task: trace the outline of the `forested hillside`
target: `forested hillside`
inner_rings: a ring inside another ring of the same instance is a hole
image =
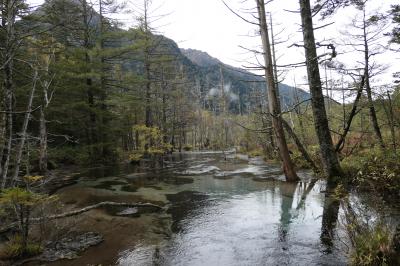
[[[292,11],[276,1],[220,2],[226,12],[248,26],[251,37],[259,40],[255,47],[243,47],[253,61],[241,68],[227,64],[203,51],[180,47],[175,41],[161,34],[155,25],[165,16],[154,15],[154,1],[146,0],[129,3],[115,0],[47,0],[37,5],[25,0],[0,0],[0,265],[49,262],[55,265],[213,265],[277,265],[326,265],[342,264],[363,265],[395,265],[399,264],[400,228],[398,220],[400,197],[400,100],[399,73],[393,71],[399,52],[400,7],[396,4],[375,10],[378,0],[299,0]],[[274,18],[274,12],[283,11],[298,17],[290,29],[276,30],[287,18]],[[335,24],[334,19],[344,20],[343,11],[352,14],[347,28],[334,33],[323,30]],[[77,260],[77,264],[63,264],[62,259]],[[122,16],[129,17],[129,23],[121,24]]]

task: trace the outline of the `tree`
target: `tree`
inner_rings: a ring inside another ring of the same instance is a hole
[[[379,53],[376,49],[373,53],[370,49],[372,42],[379,40],[376,36],[382,28],[380,28],[374,31],[369,31],[371,25],[375,25],[380,19],[377,15],[369,18],[366,17],[366,1],[358,8],[362,8],[363,15],[362,24],[358,26],[359,25],[354,24],[354,26],[362,29],[363,33],[363,39],[364,47],[363,45],[364,53],[365,75],[365,87],[367,94],[370,116],[374,131],[377,138],[382,149],[386,147],[385,146],[382,136],[376,113],[375,107],[373,102],[372,93],[371,82],[370,77],[372,76],[371,71],[371,64],[370,62],[371,56],[378,54]]]
[[[258,15],[260,31],[262,41],[264,61],[265,65],[265,77],[267,81],[268,100],[269,112],[272,117],[272,122],[275,133],[276,140],[280,154],[281,159],[283,163],[283,169],[285,174],[288,181],[294,181],[298,180],[293,164],[290,157],[283,128],[281,118],[282,120],[280,106],[277,94],[278,89],[276,81],[274,75],[273,63],[271,53],[271,48],[268,33],[266,18],[265,5],[264,0],[256,0],[257,4]]]
[[[390,43],[400,44],[400,5],[392,5],[390,12],[390,13],[392,17],[392,21],[395,25],[390,34],[391,38]]]
[[[22,65],[26,66],[30,61],[20,57],[24,50],[23,46],[27,38],[34,32],[34,28],[30,26],[27,22],[28,7],[24,1],[18,0],[3,0],[0,6],[1,23],[0,30],[0,46],[1,54],[0,69],[2,73],[0,77],[3,79],[2,86],[3,95],[2,102],[4,109],[2,111],[5,128],[1,131],[0,148],[2,157],[0,159],[0,188],[6,188],[11,166],[14,167],[14,172],[10,183],[13,184],[16,178],[20,164],[25,142],[27,125],[31,111],[31,105],[35,90],[33,85],[28,102],[28,108],[22,112],[25,116],[22,128],[20,132],[22,133],[20,142],[16,150],[17,154],[13,158],[13,144],[15,140],[16,125],[15,116],[18,112],[14,112],[18,103],[16,99],[16,93],[19,88],[16,85],[18,79],[23,79],[27,76],[30,81],[32,77],[37,75],[27,72],[25,77],[20,78],[15,74],[15,70]],[[11,162],[15,158],[14,164]]]
[[[319,69],[319,65],[315,41],[311,9],[310,4],[310,0],[300,0],[300,11],[302,23],[302,27],[307,69],[309,86],[310,86],[311,98],[314,120],[314,124],[320,147],[321,159],[324,172],[328,178],[328,182],[333,186],[335,182],[334,177],[342,176],[342,170],[339,163],[337,155],[334,149],[330,131],[326,112]]]

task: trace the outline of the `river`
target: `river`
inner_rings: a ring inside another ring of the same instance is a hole
[[[241,265],[346,265],[348,246],[342,208],[339,202],[325,196],[325,181],[315,180],[310,171],[298,171],[302,181],[295,183],[286,183],[279,166],[271,163],[266,163],[260,158],[250,158],[232,153],[225,155],[219,152],[175,154],[163,162],[154,165],[144,164],[140,166],[128,165],[110,168],[97,169],[81,175],[76,184],[61,189],[57,193],[62,202],[73,207],[82,206],[106,200],[126,202],[130,200],[158,203],[165,206],[165,211],[143,210],[132,208],[109,208],[91,211],[67,225],[77,230],[95,230],[104,235],[104,242],[84,252],[79,259],[70,261],[57,261],[53,265],[115,264],[120,265],[204,265],[208,266]],[[350,201],[358,205],[365,203],[364,196],[350,193]],[[371,218],[387,212],[381,208],[378,213],[372,209]],[[395,217],[393,209],[389,209],[391,220]]]

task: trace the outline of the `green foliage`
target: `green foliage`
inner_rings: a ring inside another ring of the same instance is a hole
[[[296,151],[295,150],[291,156],[292,161],[298,170],[299,169],[309,169],[311,168],[310,164],[306,161],[300,152]]]
[[[57,163],[66,164],[75,164],[80,165],[85,164],[89,162],[89,155],[84,147],[70,146],[66,145],[64,146],[49,150],[49,157]]]
[[[139,140],[140,144],[139,151],[145,154],[154,155],[161,155],[166,153],[171,148],[170,144],[164,142],[164,136],[161,130],[157,127],[148,127],[144,125],[135,125],[133,128],[134,131],[138,132],[139,136]]]
[[[193,150],[193,146],[188,144],[186,145],[184,145],[183,150],[185,151],[189,151]]]
[[[25,257],[29,257],[37,255],[41,253],[42,249],[41,245],[34,243],[27,243],[25,247],[21,236],[19,235],[15,235],[11,240],[6,243],[4,247],[0,250],[0,259],[13,259]]]
[[[351,156],[344,159],[342,165],[346,171],[361,188],[374,190],[383,194],[386,199],[393,198],[400,199],[400,154],[389,150],[383,151],[380,149],[373,149],[360,152],[356,155]]]
[[[392,236],[391,232],[387,226],[380,224],[376,225],[371,227],[362,228],[364,229],[357,234],[356,234],[353,241],[354,248],[350,255],[350,265],[389,265],[389,258],[392,252],[391,249],[391,236]]]
[[[3,190],[0,195],[0,206],[14,205],[25,206],[33,206],[43,201],[46,197],[46,196],[32,192],[28,190],[17,187],[13,188],[11,188]]]
[[[38,206],[42,206],[43,203],[56,199],[56,197],[39,194],[23,188],[16,187],[14,188],[9,188],[1,191],[0,198],[0,209],[4,219],[1,220],[6,221],[13,222],[17,221],[18,229],[18,234],[14,235],[14,237],[5,247],[1,252],[1,256],[7,258],[13,258],[36,255],[41,251],[40,246],[29,241],[29,233],[31,224],[30,219],[31,214]],[[28,176],[24,178],[28,182],[34,182],[40,180],[42,176]]]
[[[256,149],[254,149],[250,151],[247,153],[249,157],[256,157],[263,156],[264,154],[262,149],[258,148]]]
[[[311,165],[305,160],[303,156],[298,150],[294,150],[292,155],[291,156],[292,160],[295,165],[297,169],[311,169]],[[312,160],[314,161],[318,168],[322,169],[321,160],[320,161],[319,151],[319,147],[315,145],[313,145],[308,147],[308,152]]]
[[[135,152],[129,154],[128,158],[131,163],[136,163],[140,161],[143,157],[144,155],[143,153],[139,151],[135,151]]]

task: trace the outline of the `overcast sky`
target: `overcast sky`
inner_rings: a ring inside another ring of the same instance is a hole
[[[161,33],[176,41],[180,47],[202,50],[228,64],[239,67],[248,65],[247,60],[255,64],[254,55],[239,47],[241,46],[251,49],[258,49],[260,42],[260,38],[255,33],[258,28],[243,21],[235,15],[219,0],[153,0],[152,8],[157,10],[154,14],[169,14],[154,23],[154,27]],[[276,38],[288,41],[277,46],[278,64],[282,65],[304,61],[304,48],[287,48],[294,43],[300,43],[302,38],[300,30],[300,14],[292,13],[284,10],[297,10],[299,5],[297,0],[275,0],[265,8],[272,14],[275,33],[281,33]],[[342,38],[339,33],[350,27],[348,25],[357,13],[353,8],[341,9],[333,19],[326,21],[321,21],[316,17],[313,23],[317,26],[323,25],[329,22],[335,22],[334,24],[316,32],[317,41],[322,41],[340,43]],[[392,80],[391,73],[399,69],[399,56],[389,53],[376,58],[378,62],[393,65],[385,74],[378,78],[377,83],[388,83]],[[255,7],[255,1],[249,0],[243,5],[243,0],[228,0],[227,2],[231,8],[247,18],[252,19],[244,13]],[[295,76],[297,83],[304,83],[305,68],[287,71],[284,83],[293,85]],[[371,0],[368,7],[370,11],[379,10],[386,13],[391,4],[398,3],[398,0]],[[337,50],[339,54],[337,60],[350,64],[357,60],[357,54],[344,53],[347,48],[337,44]],[[133,0],[140,6],[141,0]],[[321,49],[320,53],[325,52]]]
[[[153,23],[153,27],[160,33],[176,41],[180,47],[202,50],[219,59],[224,63],[239,67],[248,66],[247,61],[256,62],[253,55],[238,46],[242,46],[252,49],[257,49],[260,43],[260,37],[254,37],[256,28],[237,17],[219,0],[153,0],[150,10],[157,10],[152,14],[156,16],[163,14],[167,15]],[[291,44],[300,42],[302,38],[300,31],[300,14],[292,13],[284,10],[297,10],[299,5],[297,0],[275,0],[265,8],[271,12],[274,20],[274,33],[280,32],[279,39],[288,41],[278,46],[277,51],[279,59],[278,64],[284,65],[290,63],[300,62],[304,60],[304,48],[288,48]],[[342,10],[333,18],[337,19],[334,24],[316,32],[317,41],[327,40],[327,42],[340,42],[340,32],[347,28],[356,13],[353,9],[347,8]],[[392,54],[380,56],[380,62],[393,64],[382,77],[380,82],[391,82],[391,72],[399,68],[399,56]],[[241,0],[225,0],[234,10],[250,19],[249,15],[243,14],[244,8],[253,9],[256,1],[249,0],[245,3]],[[297,69],[287,72],[284,83],[292,85],[295,76],[298,83],[304,83],[305,69]],[[398,0],[370,0],[370,10],[379,9],[383,12],[389,9],[390,4],[398,3]],[[338,60],[350,63],[356,60],[356,54],[343,54],[345,47],[338,46]],[[130,13],[116,16],[128,25],[132,25],[134,16]],[[129,5],[133,11],[138,10],[137,6],[141,6],[144,0],[130,0]],[[316,17],[313,22],[318,26],[328,23],[326,21],[319,21]],[[41,0],[30,0],[31,2],[40,3]],[[324,52],[322,48],[320,53]]]

